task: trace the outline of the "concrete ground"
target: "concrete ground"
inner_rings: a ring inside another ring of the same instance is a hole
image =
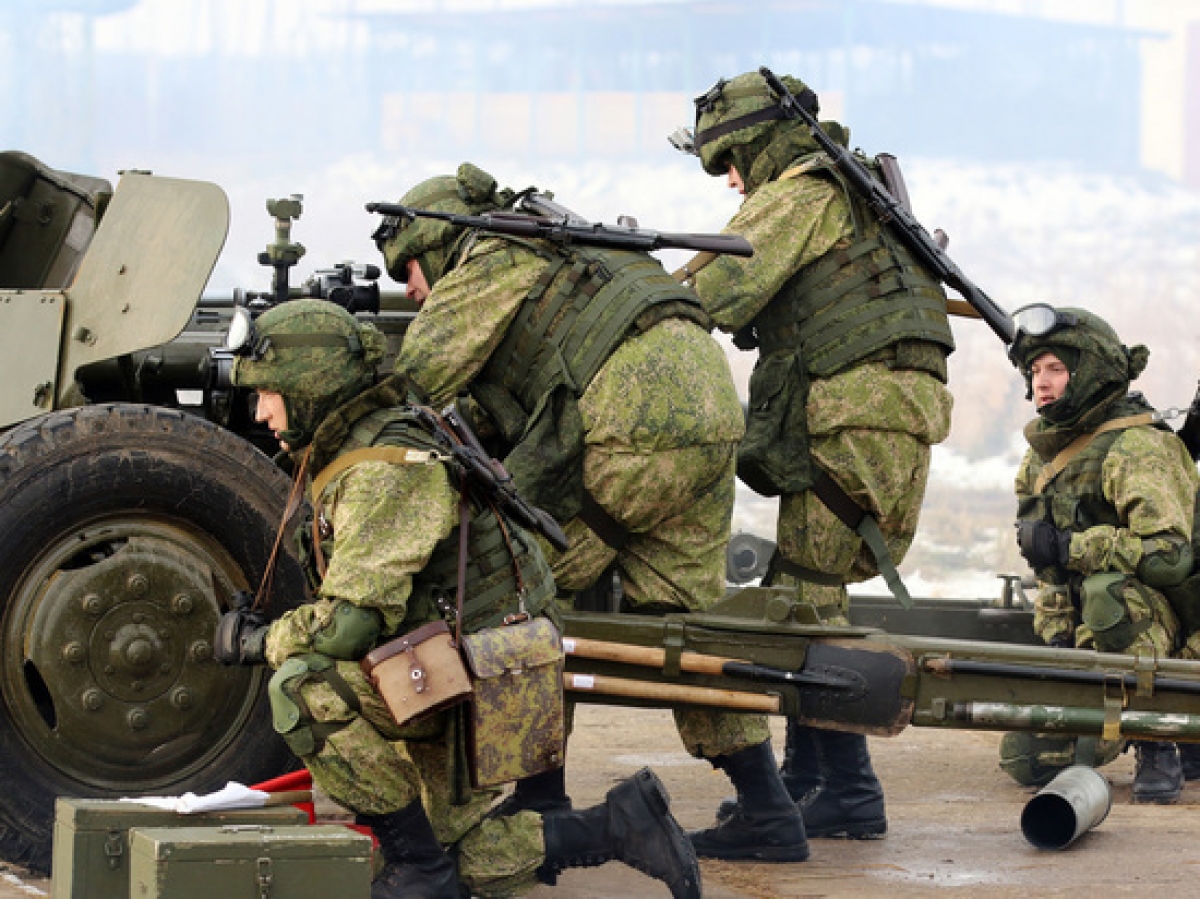
[[[1116,895],[1155,891],[1193,896],[1200,873],[1200,782],[1188,785],[1178,806],[1131,805],[1132,752],[1102,770],[1113,787],[1114,808],[1099,827],[1062,852],[1038,851],[1025,841],[1019,825],[1022,808],[1034,792],[1015,785],[996,766],[998,734],[909,729],[897,737],[871,740],[875,765],[887,791],[889,834],[879,841],[813,840],[810,861],[790,865],[702,862],[705,899],[807,899],[811,897],[924,896],[947,894],[972,897]],[[670,790],[675,816],[688,830],[708,825],[718,802],[730,792],[724,777],[682,752],[669,712],[586,706],[579,709],[569,753],[568,786],[578,808],[600,801],[610,785],[647,764],[654,768]],[[566,872],[555,889],[541,887],[528,894],[532,899],[617,899],[669,897],[666,887],[614,862],[601,867]],[[0,899],[50,895],[51,883],[8,866],[0,869]],[[782,720],[776,719],[777,752],[782,749]]]

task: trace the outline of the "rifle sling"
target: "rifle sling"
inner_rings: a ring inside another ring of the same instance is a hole
[[[630,532],[606,511],[585,488],[582,492],[582,505],[578,517],[609,547],[619,552],[627,546],[631,538]]]

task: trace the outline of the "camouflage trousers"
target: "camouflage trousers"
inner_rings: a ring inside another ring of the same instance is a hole
[[[913,371],[890,371],[885,364],[875,362],[829,378],[812,381],[807,408],[811,456],[859,506],[875,514],[894,563],[899,565],[907,553],[917,527],[930,467],[930,446],[945,439],[949,431],[952,400],[946,387],[932,375]],[[825,624],[848,625],[849,598],[844,584],[866,580],[879,574],[873,554],[856,532],[847,527],[812,491],[781,496],[777,526],[778,550],[786,560],[842,580],[840,584],[817,584],[783,576],[775,583],[795,586],[801,599],[812,603]]]
[[[1091,598],[1083,598],[1078,609],[1066,587],[1042,584],[1035,600],[1034,631],[1046,644],[1065,641],[1078,648],[1159,658],[1173,656],[1179,627],[1178,619],[1165,595],[1134,578],[1115,575],[1108,577],[1105,592],[1112,603],[1112,613],[1105,616],[1109,621],[1121,612],[1122,620],[1112,627],[1097,631],[1096,617],[1086,610]]]
[[[451,766],[452,748],[447,739],[449,712],[425,722],[400,728],[355,661],[337,661],[336,670],[357,699],[362,711],[355,711],[329,683],[311,679],[298,689],[314,724],[338,726],[312,754],[300,756],[320,788],[339,805],[359,814],[380,815],[394,812],[420,799],[439,839],[457,859],[460,877],[475,895],[484,897],[517,895],[536,885],[535,873],[544,860],[541,817],[528,811],[506,818],[486,817],[500,790],[473,791],[462,805],[452,803]]]
[[[572,545],[562,554],[546,548],[557,586],[570,592],[590,587],[612,564],[618,567],[625,596],[622,610],[638,614],[704,611],[724,597],[725,548],[729,540],[735,488],[735,444],[722,443],[641,454],[592,444],[585,449],[584,486],[592,496],[629,534],[629,540],[619,551],[608,545],[580,519],[572,519],[564,529]],[[682,741],[690,755],[707,758],[730,754],[766,741],[770,736],[766,716],[679,710],[674,714]]]

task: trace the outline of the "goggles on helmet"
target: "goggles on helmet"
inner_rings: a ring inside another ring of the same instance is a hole
[[[1036,303],[1019,308],[1012,313],[1011,318],[1016,329],[1031,337],[1040,337],[1045,336],[1062,327],[1074,326],[1079,323],[1078,317],[1071,313],[1061,311],[1045,303]]]
[[[252,315],[246,308],[238,306],[235,311],[224,341],[225,350],[236,356],[258,362],[264,358],[268,349],[340,347],[344,346],[357,358],[365,355],[362,343],[358,335],[320,334],[279,334],[263,336],[259,334]]]

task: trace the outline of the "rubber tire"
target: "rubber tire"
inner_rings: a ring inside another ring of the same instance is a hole
[[[213,538],[240,567],[247,586],[258,586],[270,553],[289,491],[289,479],[263,454],[237,435],[187,413],[153,406],[105,404],[49,413],[0,435],[0,619],[7,620],[23,574],[47,543],[97,517],[120,516],[123,509],[175,518]],[[8,691],[13,685],[0,684],[0,858],[43,874],[50,870],[55,796],[115,798],[129,793],[82,782],[47,763],[15,725]],[[299,764],[271,726],[265,686],[269,671],[264,670],[256,700],[221,752],[201,769],[150,792],[171,794],[214,791],[230,779],[250,785],[296,768]],[[278,563],[268,610],[273,615],[306,600],[305,578],[293,555],[283,554]]]

